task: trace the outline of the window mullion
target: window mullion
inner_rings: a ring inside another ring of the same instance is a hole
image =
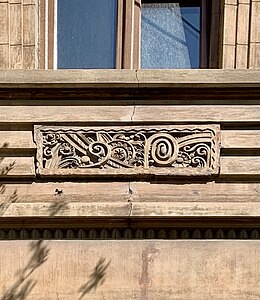
[[[208,68],[209,64],[209,43],[210,23],[210,15],[209,17],[210,11],[210,4],[208,0],[200,0],[201,4],[200,21],[200,68]]]
[[[134,3],[134,30],[133,49],[133,69],[139,69],[140,67],[140,57],[141,37],[141,0],[135,0]]]
[[[124,17],[123,19],[124,7],[123,0],[118,0],[117,3],[117,33],[116,52],[116,67],[117,69],[121,69],[123,66],[123,31],[124,25],[123,27]]]
[[[47,60],[48,69],[53,69],[54,67],[54,44],[56,44],[54,41],[55,36],[54,35],[55,20],[53,19],[56,17],[55,14],[55,0],[47,0],[48,2],[48,42],[48,62]]]

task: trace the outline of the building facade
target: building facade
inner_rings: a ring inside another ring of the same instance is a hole
[[[59,54],[55,48],[57,32],[56,16],[57,2],[36,0],[0,0],[0,299],[143,299],[260,299],[260,293],[260,141],[260,84],[260,26],[259,22],[260,0],[237,0],[213,1],[202,7],[210,17],[201,18],[200,37],[200,69],[140,69],[140,8],[143,2],[117,1],[117,34],[115,69],[56,70]]]

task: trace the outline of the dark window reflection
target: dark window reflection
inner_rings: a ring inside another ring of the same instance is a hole
[[[115,68],[116,54],[116,30],[117,8],[117,0],[58,0],[57,9],[57,68],[75,69],[92,68]]]
[[[141,33],[141,67],[150,69],[155,68],[174,68],[199,68],[200,38],[200,1],[187,1],[145,1],[142,6]]]

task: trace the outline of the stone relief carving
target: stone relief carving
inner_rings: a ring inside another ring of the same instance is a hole
[[[136,173],[153,174],[168,174],[172,175],[176,174],[189,175],[196,174],[209,175],[217,172],[219,164],[219,128],[215,125],[209,126],[169,126],[150,128],[152,127],[114,127],[104,128],[96,127],[90,128],[51,127],[39,126],[35,128],[35,138],[37,145],[38,174],[47,174],[49,169],[54,174],[132,174]]]

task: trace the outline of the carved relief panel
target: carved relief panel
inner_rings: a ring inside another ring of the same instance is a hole
[[[218,125],[205,125],[187,126],[175,125],[177,126],[159,126],[151,127],[147,126],[101,127],[59,127],[35,126],[35,139],[37,146],[37,173],[40,175],[97,176],[102,175],[113,176],[121,175],[125,176],[130,175],[178,175],[182,176],[201,175],[205,176],[210,175],[217,174],[219,169],[219,158],[220,130]]]

